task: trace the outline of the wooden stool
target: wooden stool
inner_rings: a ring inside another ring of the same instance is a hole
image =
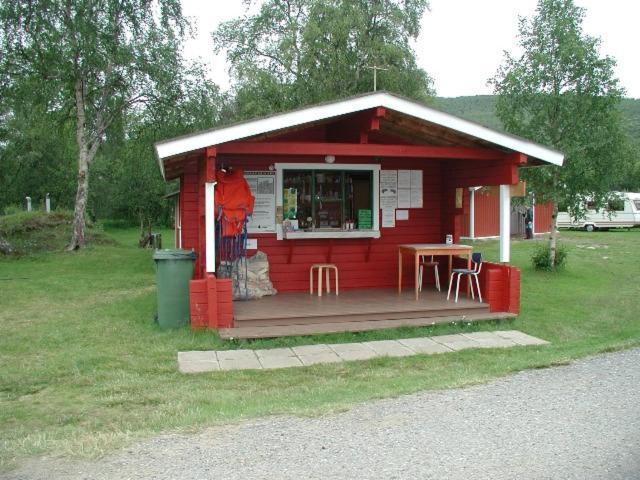
[[[333,269],[335,276],[335,287],[336,295],[339,295],[339,290],[338,269],[335,264],[313,264],[310,269],[310,294],[313,294],[313,277],[314,269],[318,269],[318,296],[322,296],[323,284],[323,276],[322,274],[324,269],[326,281],[326,292],[330,294],[330,270]]]

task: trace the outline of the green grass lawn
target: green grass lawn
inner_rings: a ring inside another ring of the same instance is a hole
[[[559,274],[533,272],[528,261],[536,242],[513,242],[512,262],[522,268],[522,314],[513,322],[396,330],[390,331],[226,343],[213,332],[161,331],[151,322],[155,311],[154,269],[150,251],[137,248],[136,230],[106,229],[115,242],[92,247],[76,253],[61,252],[0,261],[0,466],[7,468],[23,457],[41,454],[95,456],[161,431],[186,431],[263,415],[289,413],[308,415],[345,408],[356,402],[430,389],[458,387],[485,381],[519,370],[564,363],[589,354],[640,345],[639,252],[640,232],[562,232],[562,238],[569,251],[568,268]],[[176,357],[177,351],[222,348],[259,348],[329,341],[339,342],[493,329],[517,329],[553,342],[550,346],[491,350],[473,350],[442,355],[389,358],[281,370],[222,372],[188,376],[177,373]],[[497,243],[476,241],[476,249],[496,260]],[[164,231],[165,247],[173,233]]]

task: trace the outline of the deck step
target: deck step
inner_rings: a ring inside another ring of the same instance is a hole
[[[279,317],[276,312],[273,317],[250,318],[237,316],[234,320],[236,327],[249,327],[285,325],[301,325],[335,323],[341,323],[375,321],[421,318],[442,317],[442,316],[453,317],[457,317],[488,313],[489,311],[489,305],[485,304],[477,304],[471,307],[469,306],[458,308],[450,308],[446,310],[440,309],[418,309],[414,311],[401,311],[350,313],[341,314],[332,312],[326,315],[286,316]]]
[[[224,339],[243,339],[268,338],[286,336],[298,336],[346,332],[353,332],[377,330],[402,327],[415,327],[458,322],[475,322],[493,320],[502,320],[516,318],[516,314],[506,313],[492,313],[488,312],[480,313],[413,318],[360,321],[349,321],[335,322],[335,316],[333,322],[300,324],[257,326],[240,326],[219,330],[220,337]]]

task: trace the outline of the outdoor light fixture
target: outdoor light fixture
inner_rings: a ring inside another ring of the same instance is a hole
[[[325,158],[325,162],[329,164],[333,164],[335,161],[335,156],[333,155],[326,155]]]

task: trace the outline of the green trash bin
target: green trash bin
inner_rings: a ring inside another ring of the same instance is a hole
[[[192,278],[194,262],[196,258],[195,252],[186,250],[167,249],[155,251],[153,258],[156,264],[157,296],[157,306],[158,310],[157,321],[161,328],[174,328],[188,325],[190,320],[189,309],[189,282]]]

